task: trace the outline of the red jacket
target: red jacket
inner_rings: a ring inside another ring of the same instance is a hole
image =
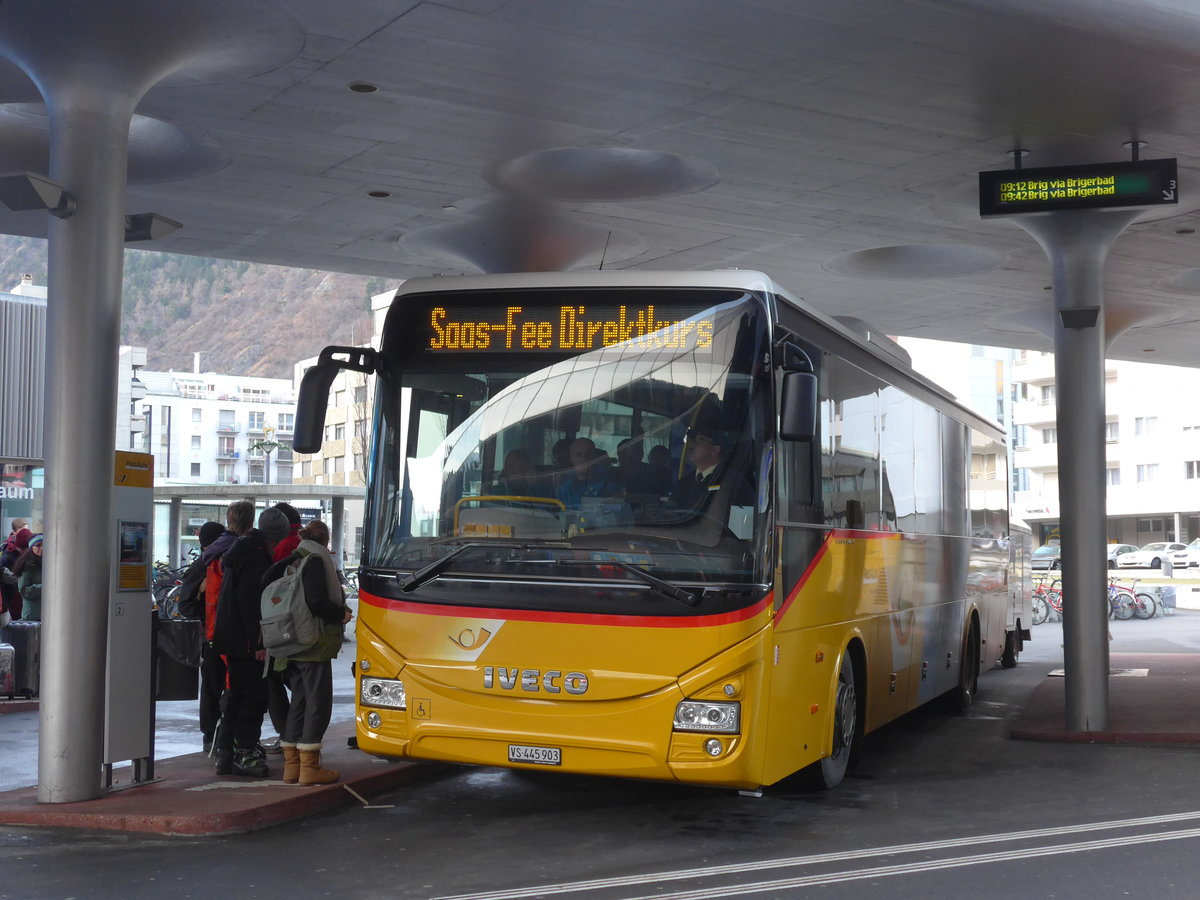
[[[298,524],[290,526],[288,535],[279,542],[275,547],[272,553],[272,562],[278,562],[291,554],[296,548],[301,540],[299,533],[302,526]]]

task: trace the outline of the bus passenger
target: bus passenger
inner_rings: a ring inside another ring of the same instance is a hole
[[[530,454],[524,447],[518,447],[508,452],[505,456],[504,464],[493,487],[493,493],[506,495],[529,496],[538,494],[536,469]]]
[[[617,454],[619,464],[618,477],[624,488],[627,496],[654,497],[665,491],[666,482],[661,480],[656,481],[650,466],[643,459],[643,446],[641,437],[624,438],[618,445]]]
[[[570,456],[572,468],[556,489],[556,497],[569,509],[580,509],[583,497],[609,497],[622,495],[622,487],[613,476],[611,463],[606,453],[596,448],[594,442],[587,438],[578,438],[570,444]]]

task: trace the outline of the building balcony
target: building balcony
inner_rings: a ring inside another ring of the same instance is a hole
[[[221,450],[219,449],[216,454],[216,458],[219,460],[236,460],[240,458],[240,451],[236,450]]]
[[[217,430],[218,434],[227,435],[236,434],[240,433],[240,427],[236,424],[219,424]]]
[[[1017,468],[1024,468],[1041,471],[1058,468],[1057,444],[1038,444],[1030,446],[1014,448],[1013,465]]]
[[[1054,424],[1057,420],[1057,408],[1055,400],[1048,401],[1022,401],[1013,404],[1012,413],[1014,425],[1027,425],[1036,426]]]

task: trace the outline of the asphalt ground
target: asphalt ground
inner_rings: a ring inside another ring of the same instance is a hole
[[[270,756],[274,776],[264,780],[214,775],[211,761],[200,751],[194,700],[157,704],[155,781],[131,786],[129,768],[114,771],[117,788],[95,800],[66,804],[38,804],[36,797],[37,759],[37,711],[21,701],[0,708],[0,754],[7,762],[0,774],[0,824],[165,835],[220,835],[254,830],[311,816],[341,805],[359,804],[370,809],[372,799],[445,770],[435,764],[385,761],[346,746],[353,731],[354,680],[349,670],[355,646],[350,640],[335,664],[335,712],[326,740],[325,761],[343,774],[338,784],[315,787],[290,786],[277,780],[282,758]],[[1181,607],[1174,615],[1112,623],[1109,726],[1106,730],[1073,735],[1066,729],[1061,661],[1061,625],[1053,622],[1035,627],[1030,652],[1036,647],[1037,671],[1003,740],[1019,739],[1058,742],[1200,745],[1200,636],[1200,611]]]

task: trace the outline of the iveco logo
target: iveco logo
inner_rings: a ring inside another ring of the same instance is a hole
[[[484,666],[484,689],[493,689],[514,690],[519,686],[522,691],[557,694],[565,690],[568,694],[579,695],[586,693],[589,683],[587,674],[577,672],[563,672],[559,670],[551,670],[525,669]]]

